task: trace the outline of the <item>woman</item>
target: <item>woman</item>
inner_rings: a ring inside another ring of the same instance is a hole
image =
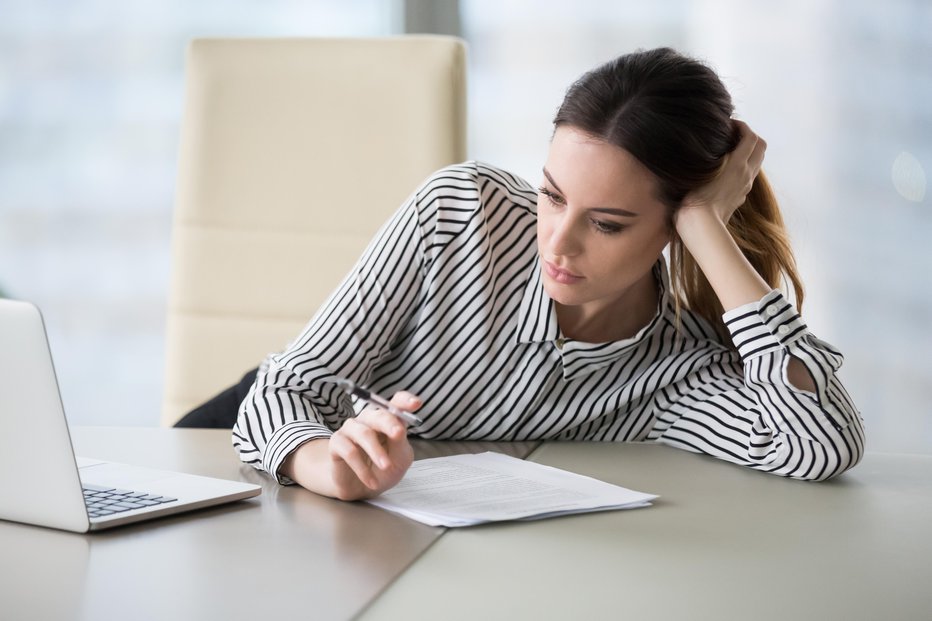
[[[784,476],[821,481],[858,463],[865,443],[860,416],[836,376],[842,355],[809,333],[796,308],[776,289],[784,278],[792,283],[799,306],[802,290],[777,205],[760,168],[766,144],[743,123],[733,120],[730,96],[712,70],[667,48],[625,55],[584,75],[569,90],[555,118],[555,129],[539,190],[499,169],[473,161],[435,173],[387,223],[345,281],[287,350],[268,358],[242,405],[232,439],[244,462],[319,493],[346,500],[375,496],[398,483],[413,459],[409,436],[432,439],[657,441]],[[334,382],[342,376],[393,397],[391,403],[424,419],[411,428],[380,408],[366,407],[356,416],[350,398]],[[669,245],[669,275],[662,252]]]

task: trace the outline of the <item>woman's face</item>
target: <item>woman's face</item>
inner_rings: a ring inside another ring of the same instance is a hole
[[[583,312],[596,312],[635,301],[626,297],[628,293],[645,290],[631,287],[651,277],[651,269],[670,238],[666,206],[657,198],[656,177],[627,151],[571,127],[561,126],[555,131],[544,170],[544,179],[538,195],[538,246],[541,259],[543,285],[549,296],[559,304],[576,307]]]

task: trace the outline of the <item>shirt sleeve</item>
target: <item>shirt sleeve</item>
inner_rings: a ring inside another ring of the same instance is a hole
[[[736,373],[735,366],[721,356],[681,384],[664,392],[658,402],[658,440],[663,443],[706,454],[775,474],[807,480],[824,480],[840,474],[858,463],[864,452],[864,432],[861,416],[836,374],[843,362],[842,354],[828,344],[812,335],[796,310],[779,291],[772,291],[758,301],[727,312],[723,319],[740,356],[744,374]],[[799,360],[809,372],[815,386],[814,392],[798,389],[788,381],[787,367],[792,357]]]
[[[282,462],[297,447],[310,440],[329,437],[354,411],[350,398],[333,383],[341,376],[363,384],[410,317],[416,305],[423,277],[423,246],[415,195],[403,205],[375,237],[357,264],[296,339],[284,352],[269,356],[260,368],[255,382],[241,405],[237,422],[233,430],[233,444],[243,461],[276,477],[281,484],[291,484],[289,478],[277,474]]]
[[[354,411],[351,399],[333,382],[340,377],[366,385],[381,361],[387,356],[421,308],[431,269],[438,253],[449,238],[451,225],[443,215],[449,205],[477,205],[478,189],[474,162],[439,170],[420,187],[381,229],[353,269],[286,351],[269,356],[260,367],[255,382],[242,403],[233,432],[233,443],[242,461],[269,473],[284,485],[293,482],[277,472],[285,458],[304,442],[331,436]]]

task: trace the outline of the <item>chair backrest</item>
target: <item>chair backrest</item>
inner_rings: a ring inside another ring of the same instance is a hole
[[[167,324],[166,371],[162,423],[170,426],[189,410],[238,380],[241,374],[293,339],[354,263],[376,231],[421,181],[438,168],[465,159],[465,46],[458,38],[435,36],[404,36],[372,39],[206,39],[192,41],[186,59],[186,90],[179,159],[179,173],[172,233],[172,265]]]

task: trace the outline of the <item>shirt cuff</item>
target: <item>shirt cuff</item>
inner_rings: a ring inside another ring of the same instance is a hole
[[[723,320],[742,359],[746,360],[784,348],[807,333],[807,326],[794,307],[779,290],[773,290],[758,301],[749,303],[724,313]]]
[[[309,421],[297,421],[285,425],[278,429],[269,440],[264,451],[262,461],[263,468],[276,479],[282,485],[289,485],[295,483],[289,477],[279,474],[279,469],[286,458],[301,445],[311,440],[332,437],[332,431],[320,423]]]

